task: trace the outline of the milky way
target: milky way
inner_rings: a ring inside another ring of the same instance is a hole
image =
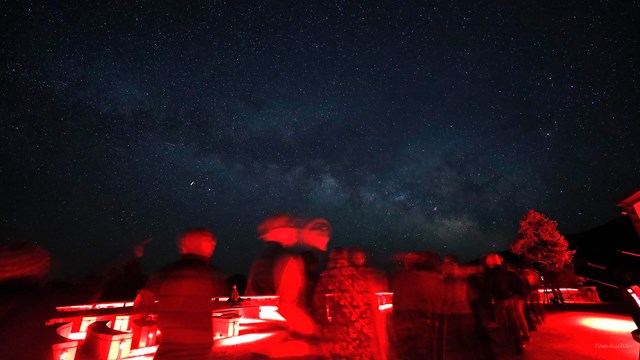
[[[229,273],[245,272],[260,247],[254,228],[267,215],[285,211],[303,217],[326,217],[333,226],[332,246],[362,246],[384,258],[397,251],[431,249],[467,260],[508,246],[514,239],[522,213],[533,208],[558,221],[561,233],[579,232],[607,222],[620,213],[615,205],[640,187],[640,99],[638,95],[638,3],[565,3],[550,5],[503,2],[484,4],[475,1],[427,2],[409,6],[371,1],[300,4],[296,2],[238,3],[234,1],[189,2],[175,6],[136,2],[121,4],[82,1],[61,8],[30,3],[5,4],[2,85],[0,137],[0,223],[3,239],[26,239],[40,243],[56,257],[59,274],[82,274],[110,263],[116,254],[151,236],[144,262],[150,270],[176,256],[175,234],[191,225],[210,226],[220,239],[214,261]]]

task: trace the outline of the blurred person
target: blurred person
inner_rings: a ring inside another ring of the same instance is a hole
[[[147,275],[142,271],[142,258],[144,254],[144,246],[151,242],[151,239],[146,239],[141,242],[133,246],[133,251],[134,257],[124,260],[123,265],[117,264],[113,265],[110,270],[103,289],[96,297],[98,302],[129,300],[135,298],[139,290],[144,286],[148,279]]]
[[[276,263],[274,274],[277,295],[279,296],[279,307],[278,311],[287,321],[287,325],[293,335],[301,335],[312,338],[317,337],[318,328],[311,316],[311,312],[306,303],[306,295],[308,283],[304,259],[300,254],[288,253],[280,258]],[[331,233],[331,229],[328,221],[321,219],[314,219],[299,225],[297,229],[297,236],[295,245],[318,252],[326,252]]]
[[[365,272],[368,276],[372,278],[373,288],[374,292],[388,292],[389,290],[387,277],[384,272],[374,268],[370,266],[367,256],[366,252],[361,248],[356,247],[349,249],[349,262],[354,266],[361,269],[361,271]]]
[[[158,360],[209,359],[212,352],[213,341],[212,312],[214,308],[212,297],[227,295],[225,278],[221,272],[209,264],[217,242],[211,231],[205,228],[194,228],[183,233],[178,240],[180,259],[168,265],[152,276],[136,298],[133,306],[136,311],[145,314],[156,314],[158,327],[162,335],[160,344],[154,358]]]
[[[503,265],[503,258],[499,255],[494,253],[488,255],[485,259],[487,269],[485,274],[486,278],[487,287],[492,297],[494,305],[494,312],[497,324],[504,329],[506,338],[507,339],[511,336],[507,333],[508,329],[506,325],[509,312],[513,313],[523,339],[528,340],[529,336],[528,328],[525,326],[521,326],[520,322],[517,318],[514,295],[521,292],[517,277]]]
[[[472,276],[477,279],[475,273],[481,269],[474,266],[460,265],[456,255],[443,256],[441,269],[444,297],[443,310],[438,333],[438,358],[457,359],[484,359],[493,357],[489,344],[489,335],[485,328],[486,323],[477,321],[479,316],[486,316],[481,311],[486,309],[486,291],[479,289],[468,290],[468,278]],[[471,307],[471,301],[476,301],[476,318]],[[491,307],[491,299],[489,295],[488,300],[488,306]],[[469,299],[471,293],[477,298]],[[477,284],[479,288],[484,284]]]
[[[491,343],[491,338],[489,330],[489,324],[493,321],[492,299],[491,294],[487,288],[484,270],[470,275],[467,279],[467,298],[474,318],[476,335],[479,340],[486,343]]]
[[[259,238],[264,242],[264,248],[260,255],[253,261],[250,270],[246,289],[244,295],[250,296],[261,295],[276,295],[276,288],[274,274],[275,265],[278,260],[287,253],[291,252],[290,248],[297,243],[297,233],[295,230],[295,220],[287,214],[281,214],[267,218],[257,228]]]
[[[439,351],[437,335],[442,315],[444,299],[443,280],[440,274],[441,260],[437,253],[430,251],[424,252],[403,254],[403,268],[393,274],[391,281],[391,289],[394,294],[393,301],[394,308],[391,320],[391,327],[390,339],[395,358],[400,359],[435,359]]]
[[[304,292],[304,305],[307,312],[311,312],[313,300],[314,292],[320,277],[320,261],[319,257],[315,251],[311,250],[305,250],[300,253],[304,264],[305,270],[305,280],[306,280]]]
[[[387,276],[384,272],[374,268],[368,263],[367,255],[363,248],[356,247],[349,249],[350,264],[356,268],[359,274],[365,278],[370,287],[370,291],[376,294],[376,302],[373,309],[375,322],[376,340],[374,345],[377,346],[376,354],[378,359],[388,359],[388,348],[389,344],[387,330],[387,313],[380,310],[379,307],[380,304],[377,298],[377,293],[389,292]]]
[[[545,278],[546,287],[550,288],[553,296],[550,300],[550,302],[559,305],[565,305],[564,297],[559,285],[559,281],[561,276],[560,271],[546,271]]]
[[[540,289],[542,289],[542,282],[540,276],[536,271],[529,267],[525,267],[522,271],[522,275],[528,284],[530,289],[530,294],[527,300],[531,318],[537,325],[544,324],[544,314],[541,297]]]
[[[232,289],[231,293],[229,297],[229,301],[232,302],[239,302],[240,300],[239,291],[238,293],[237,287],[236,285],[232,285]]]
[[[314,309],[316,309],[316,319],[321,329],[321,337],[324,343],[326,357],[340,359],[377,359],[386,358],[386,351],[382,354],[382,348],[379,342],[376,318],[378,311],[378,299],[374,289],[373,272],[363,267],[361,263],[357,266],[350,262],[352,253],[347,249],[336,248],[331,251],[327,268],[320,276],[314,298]]]
[[[326,251],[327,245],[330,238],[330,225],[325,219],[316,219],[306,222],[301,221],[285,214],[279,214],[266,219],[259,225],[258,230],[259,237],[267,243],[267,252],[257,258],[252,265],[247,292],[248,295],[269,295],[274,294],[278,296],[278,312],[287,322],[287,326],[292,336],[312,337],[317,335],[317,327],[310,315],[307,303],[307,273],[303,257],[292,248],[300,247],[322,252]]]
[[[530,294],[530,288],[525,278],[523,278],[518,268],[512,264],[506,266],[512,277],[512,281],[514,284],[514,288],[512,291],[512,299],[514,307],[516,322],[522,334],[523,340],[527,341],[530,339],[529,334],[529,322],[527,319],[525,307],[525,303]]]

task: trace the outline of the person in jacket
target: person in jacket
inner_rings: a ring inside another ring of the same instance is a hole
[[[209,359],[212,355],[213,338],[212,315],[214,308],[213,297],[222,297],[227,295],[225,278],[221,272],[213,267],[210,262],[217,241],[211,231],[205,228],[194,228],[181,235],[178,240],[180,259],[168,265],[152,276],[136,298],[133,308],[143,313],[156,315],[158,329],[161,331],[160,345],[153,359],[160,360],[168,359],[177,360],[200,360]]]

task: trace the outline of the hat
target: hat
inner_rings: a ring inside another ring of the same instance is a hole
[[[295,219],[289,215],[285,214],[277,214],[266,219],[259,225],[257,230],[259,238],[265,241],[277,242],[284,246],[292,246],[297,242],[298,232]]]

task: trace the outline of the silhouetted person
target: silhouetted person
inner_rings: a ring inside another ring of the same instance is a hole
[[[152,240],[145,240],[133,247],[134,257],[125,261],[121,266],[115,266],[110,270],[106,284],[98,301],[115,301],[130,300],[134,298],[139,290],[144,286],[148,278],[142,269],[141,260],[144,254],[144,246]]]
[[[480,341],[487,343],[491,342],[491,339],[489,329],[489,324],[493,318],[492,299],[491,294],[487,289],[485,276],[484,272],[479,272],[469,276],[467,279],[467,298],[474,318],[476,335]]]
[[[435,253],[429,251],[420,253],[409,253],[404,256],[404,268],[393,275],[391,282],[391,289],[394,293],[393,302],[394,308],[392,316],[391,348],[396,352],[396,359],[432,359],[436,357],[438,352],[437,334],[442,316],[444,298],[443,281],[439,272],[441,263],[439,256]]]
[[[259,295],[276,295],[276,286],[273,281],[273,270],[276,260],[285,253],[282,245],[271,241],[265,242],[265,247],[261,254],[254,260],[249,271],[249,279],[247,282],[247,288],[244,293],[246,296]]]
[[[565,301],[562,293],[559,287],[559,283],[560,273],[559,271],[548,271],[545,275],[545,281],[548,286],[551,290],[553,297],[552,301],[556,304],[560,305],[564,305]]]
[[[240,299],[238,290],[236,285],[234,285],[233,284],[231,293],[229,297],[229,301],[234,302],[238,302]]]
[[[526,289],[528,293],[525,297],[524,305],[525,311],[525,315],[529,324],[529,329],[534,331],[537,327],[537,325],[544,323],[544,317],[542,307],[540,303],[540,294],[539,290],[541,286],[540,276],[531,268],[525,268],[520,270],[520,275],[523,281],[526,285]]]
[[[487,266],[486,277],[487,287],[493,298],[496,321],[504,329],[505,339],[509,339],[508,327],[507,324],[509,313],[514,316],[514,320],[519,324],[517,317],[515,296],[521,292],[521,287],[517,276],[502,265],[503,258],[497,254],[489,254],[485,260]],[[523,338],[528,339],[529,335],[527,325],[524,326],[518,325]]]
[[[241,296],[246,293],[247,282],[247,278],[245,275],[241,274],[235,274],[227,278],[227,288],[231,288],[235,285],[238,292],[239,296]]]
[[[361,272],[365,273],[373,279],[374,292],[389,292],[388,280],[386,275],[384,272],[374,268],[369,265],[366,253],[363,249],[359,248],[349,248],[350,259],[349,260],[352,265],[359,268]]]
[[[488,306],[491,307],[491,296],[486,294],[486,290],[472,289],[476,299],[469,299],[471,291],[468,286],[468,277],[473,276],[477,281],[477,277],[473,272],[478,272],[480,268],[459,264],[456,255],[448,255],[443,258],[441,270],[443,281],[445,299],[443,307],[443,315],[440,323],[438,335],[438,344],[440,348],[437,359],[463,359],[467,360],[492,358],[489,336],[485,323],[479,323],[479,317],[488,315],[482,314],[482,310],[486,310],[488,295]],[[471,305],[472,300],[476,302],[475,317]],[[480,288],[485,284],[478,284]]]
[[[204,228],[196,228],[188,231],[179,237],[178,243],[181,256],[179,260],[170,264],[151,277],[136,299],[134,308],[143,313],[155,313],[157,317],[157,325],[161,333],[161,341],[154,359],[208,359],[211,354],[213,342],[212,315],[213,305],[211,298],[217,296],[227,296],[225,277],[221,272],[213,268],[210,262],[217,241],[211,232]]]
[[[389,342],[387,330],[387,313],[379,310],[378,297],[377,293],[385,292],[389,292],[387,275],[382,271],[375,268],[369,265],[366,252],[360,248],[349,248],[350,263],[367,282],[370,288],[369,291],[376,293],[375,302],[373,310],[375,320],[376,336],[374,340],[374,346],[377,346],[377,352],[374,358],[383,360],[388,358],[388,352]]]
[[[526,300],[529,296],[531,291],[525,278],[523,278],[518,269],[513,266],[506,266],[512,277],[512,281],[514,284],[514,288],[512,291],[512,300],[514,305],[514,309],[516,322],[522,333],[524,340],[529,340],[529,323],[525,311],[525,304]]]

